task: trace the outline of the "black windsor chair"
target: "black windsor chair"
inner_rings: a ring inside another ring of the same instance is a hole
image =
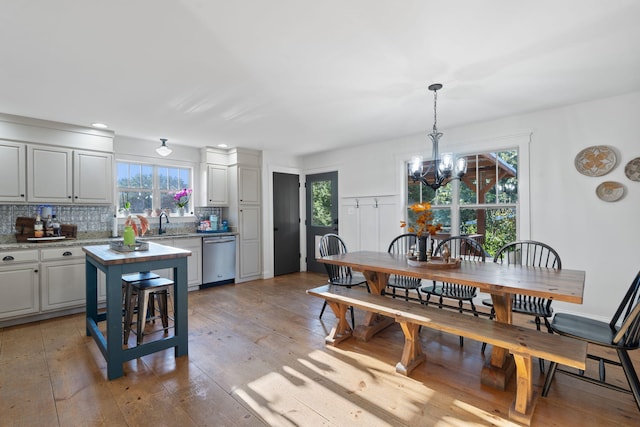
[[[428,305],[431,296],[438,296],[438,306],[442,309],[444,299],[458,300],[458,308],[459,312],[463,313],[463,304],[466,300],[471,308],[473,315],[477,317],[478,315],[473,299],[477,296],[477,289],[476,287],[444,282],[440,283],[433,281],[433,285],[429,287],[423,287],[422,290],[426,295],[426,304]],[[451,258],[457,258],[480,262],[485,262],[487,254],[479,242],[466,236],[453,236],[440,241],[434,252],[434,256],[441,256],[444,247],[446,244],[449,248]],[[463,345],[463,337],[460,337],[460,345]]]
[[[637,350],[640,346],[640,271],[636,276],[611,320],[607,323],[576,315],[561,313],[556,314],[551,324],[552,331],[557,334],[571,337],[592,344],[613,349],[617,352],[619,361],[610,360],[604,357],[591,354],[587,354],[588,359],[597,360],[599,365],[599,379],[587,376],[581,371],[577,373],[559,369],[557,362],[551,362],[541,396],[547,396],[556,372],[561,372],[579,379],[614,390],[632,394],[639,409],[640,409],[640,384],[633,364],[628,354],[629,350]],[[605,364],[622,367],[629,386],[630,390],[606,382]]]
[[[519,265],[561,269],[562,268],[560,256],[553,248],[546,244],[537,241],[526,240],[509,243],[501,247],[496,253],[493,262]],[[541,318],[543,319],[548,332],[551,333],[550,323],[548,319],[553,316],[553,310],[551,306],[552,300],[544,298],[515,294],[512,297],[512,312],[526,315],[533,316],[538,331],[541,331]],[[482,301],[483,305],[491,307],[491,318],[495,318],[495,312],[491,299],[486,299]],[[539,359],[541,372],[544,372],[544,360]],[[487,345],[483,342],[482,350],[483,354]]]
[[[413,277],[394,274],[392,273],[386,286],[392,290],[391,294],[394,299],[396,296],[396,289],[404,290],[404,294],[405,300],[409,300],[409,290],[415,290],[421,303],[422,301],[422,297],[420,291],[421,279]],[[417,243],[417,235],[414,233],[408,233],[397,236],[393,239],[388,248],[388,253],[395,254],[407,254]]]
[[[363,275],[353,273],[350,267],[330,264],[324,264],[328,275],[328,282],[333,285],[338,286],[344,286],[348,288],[367,283]],[[321,257],[332,255],[337,255],[347,253],[347,249],[345,243],[337,234],[330,233],[324,235],[319,242],[319,252]],[[352,327],[355,328],[355,324],[353,307],[348,307],[351,312]],[[327,301],[325,300],[319,316],[321,319],[327,305]]]

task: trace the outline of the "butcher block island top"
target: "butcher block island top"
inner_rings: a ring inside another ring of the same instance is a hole
[[[104,265],[113,265],[133,263],[149,261],[156,261],[184,257],[191,256],[191,251],[176,248],[162,245],[151,242],[148,242],[148,250],[141,251],[119,252],[111,249],[109,245],[103,245],[87,246],[83,247],[83,251],[90,257]]]

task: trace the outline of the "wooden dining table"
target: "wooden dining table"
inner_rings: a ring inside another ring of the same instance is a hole
[[[544,298],[578,304],[582,304],[585,278],[585,272],[580,270],[561,269],[469,261],[462,261],[458,268],[439,268],[427,265],[409,266],[405,255],[383,252],[358,251],[335,255],[318,258],[318,262],[346,266],[363,273],[367,281],[371,294],[383,295],[391,274],[396,274],[441,282],[445,282],[476,287],[481,291],[491,295],[497,321],[512,324],[512,295],[518,294]],[[507,350],[493,346],[489,362],[483,367],[481,378],[483,384],[504,390],[514,370],[513,361]],[[354,329],[353,336],[366,342],[379,331],[394,323],[393,319],[367,312],[364,323]]]

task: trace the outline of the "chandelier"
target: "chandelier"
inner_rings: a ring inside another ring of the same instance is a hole
[[[160,140],[162,144],[157,149],[156,147],[156,152],[160,155],[164,157],[168,156],[173,151],[166,144],[167,139],[160,139]]]
[[[452,153],[439,154],[439,140],[443,134],[437,130],[437,91],[441,89],[443,85],[439,83],[434,83],[427,88],[434,92],[434,118],[433,131],[429,135],[433,145],[432,152],[433,164],[426,171],[422,171],[424,163],[422,157],[413,157],[411,167],[411,176],[414,182],[419,181],[425,185],[435,190],[448,183],[450,179],[459,179],[464,176],[467,170],[466,158],[462,157],[457,159],[454,166],[454,157]],[[433,179],[430,183],[427,177],[433,171]]]

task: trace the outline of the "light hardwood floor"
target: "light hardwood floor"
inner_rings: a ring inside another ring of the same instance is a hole
[[[113,381],[106,380],[106,365],[93,340],[85,336],[84,315],[74,315],[0,330],[0,425],[5,426],[299,426],[445,426],[514,425],[507,416],[516,389],[513,381],[504,393],[480,385],[479,375],[483,360],[479,343],[467,339],[460,348],[458,337],[423,329],[420,336],[428,359],[407,378],[396,374],[394,368],[401,355],[403,336],[398,325],[392,325],[366,344],[352,339],[332,348],[323,342],[335,320],[329,309],[322,320],[317,319],[323,300],[306,295],[304,291],[326,281],[323,275],[300,273],[255,282],[211,288],[189,294],[189,355],[175,360],[171,349],[125,363],[125,376]],[[548,398],[539,399],[532,425],[537,426],[640,426],[640,414],[631,395],[618,393],[558,374]],[[626,384],[620,370],[612,367],[607,373],[621,384]],[[544,381],[543,374],[534,380],[539,388]],[[364,314],[356,312],[356,323]],[[640,355],[632,355],[637,366]]]

